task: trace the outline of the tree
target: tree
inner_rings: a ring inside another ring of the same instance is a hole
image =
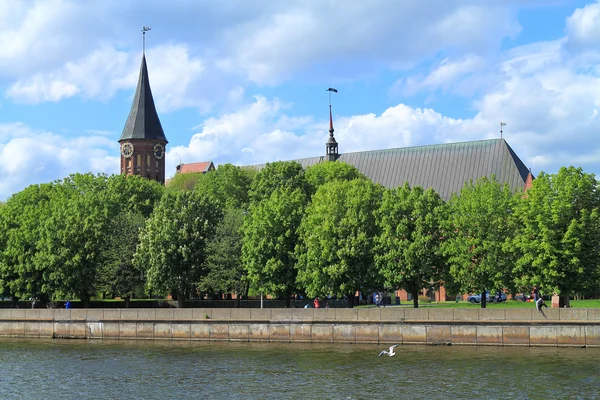
[[[242,229],[244,218],[244,212],[238,209],[233,208],[229,208],[225,210],[223,218],[216,228],[215,236],[207,243],[207,275],[200,280],[199,288],[203,291],[210,292],[237,293],[238,307],[241,295],[247,291],[248,285],[246,278],[246,272],[242,259],[242,250],[243,236]]]
[[[198,182],[204,178],[204,174],[200,172],[192,172],[190,173],[176,173],[169,181],[166,186],[166,192],[187,191],[193,191]]]
[[[357,168],[347,163],[336,161],[338,162],[322,162],[308,167],[305,172],[305,178],[307,182],[310,195],[314,194],[320,186],[334,181],[341,180],[348,181],[359,178],[365,178],[363,174],[359,172]]]
[[[258,172],[251,184],[250,197],[250,202],[257,203],[264,199],[268,199],[275,190],[282,188],[300,189],[303,193],[307,193],[307,185],[304,176],[304,171],[299,163],[295,161],[277,161],[279,162],[267,163],[265,167]]]
[[[465,184],[459,196],[454,195],[448,203],[447,216],[444,220],[446,238],[442,245],[443,254],[448,257],[450,268],[449,273],[464,292],[482,292],[481,308],[486,308],[486,289],[498,290],[513,287],[512,268],[514,260],[504,244],[511,240],[515,229],[512,216],[515,205],[516,197],[511,191],[507,184],[501,184],[493,177],[489,179],[485,177],[477,181]]]
[[[184,301],[189,295],[195,283],[199,282],[206,271],[207,251],[207,244],[212,238],[216,226],[222,217],[222,213],[218,205],[210,196],[192,192],[167,192],[159,202],[142,232],[134,260],[135,265],[145,270],[147,274],[147,288],[155,291],[170,292],[177,296],[178,307],[183,307]]]
[[[253,170],[228,164],[224,164],[219,166],[215,171],[207,172],[196,184],[195,190],[212,196],[220,203],[223,208],[234,209],[238,209],[247,211],[249,206],[249,193],[253,175],[255,174]]]
[[[0,288],[7,294],[14,298],[23,299],[33,298],[38,300],[41,306],[46,306],[51,296],[51,291],[48,279],[49,269],[47,265],[39,262],[38,253],[42,236],[45,222],[49,216],[49,203],[54,191],[54,187],[51,183],[41,185],[32,185],[10,197],[0,213]]]
[[[357,291],[368,292],[373,289],[379,289],[383,283],[381,275],[374,267],[374,250],[375,239],[379,233],[374,212],[379,208],[383,188],[365,179],[355,179],[350,181],[335,181],[319,187],[313,196],[300,227],[300,240],[297,250],[298,281],[309,296],[326,295],[348,296],[349,306],[353,306],[354,296]]]
[[[163,185],[156,181],[142,177],[138,175],[111,175],[106,178],[107,192],[107,202],[111,207],[110,211],[113,216],[125,212],[130,212],[135,214],[139,214],[146,218],[151,214],[156,203],[160,200],[165,189]],[[95,179],[103,179],[101,175]]]
[[[296,288],[296,272],[295,266],[296,260],[295,249],[298,239],[297,229],[300,225],[307,200],[305,193],[299,188],[288,188],[282,187],[272,192],[269,197],[257,203],[252,204],[243,225],[244,241],[242,249],[243,258],[248,274],[248,278],[256,290],[276,296],[284,296],[286,300],[286,306],[290,306],[290,299]]]
[[[514,271],[519,285],[523,287],[538,285],[543,292],[560,294],[560,306],[568,305],[569,295],[596,289],[599,283],[600,235],[600,217],[598,208],[600,204],[600,194],[597,180],[593,174],[584,173],[581,168],[571,167],[562,167],[557,174],[548,174],[542,173],[536,178],[517,208],[516,212],[521,228],[515,238],[514,244],[520,256],[517,261]]]
[[[97,288],[99,292],[120,296],[125,299],[126,308],[130,308],[130,298],[143,287],[145,281],[143,271],[133,264],[134,255],[139,242],[140,232],[145,225],[146,220],[142,214],[126,211],[115,216],[109,223],[100,267],[98,273],[98,279]]]
[[[48,279],[52,286],[52,294],[54,299],[77,297],[83,301],[85,307],[89,307],[90,298],[95,293],[97,272],[101,262],[107,226],[112,216],[111,210],[116,208],[115,204],[108,200],[111,198],[106,175],[95,176],[90,174],[74,174],[56,183],[55,195],[51,198],[50,215],[43,227],[44,232],[43,245],[40,249],[38,262],[42,265],[47,265],[50,271]]]
[[[378,268],[385,278],[388,286],[404,288],[412,294],[414,308],[418,308],[418,295],[421,290],[434,284],[439,285],[445,277],[446,263],[440,249],[442,234],[441,224],[443,216],[443,208],[445,203],[433,189],[425,190],[419,186],[411,188],[407,182],[403,187],[385,191],[381,205],[377,213],[377,220],[381,233],[377,238],[376,256],[375,260]]]

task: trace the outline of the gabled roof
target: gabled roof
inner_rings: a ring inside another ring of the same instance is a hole
[[[513,189],[524,189],[529,173],[527,168],[503,138],[478,141],[367,151],[341,154],[338,160],[352,165],[373,181],[389,188],[395,188],[407,182],[412,186],[420,186],[426,189],[431,187],[443,198],[447,200],[455,193],[459,193],[465,183],[471,180],[475,181],[485,176],[490,177],[494,175],[499,182],[507,183]],[[305,168],[323,161],[323,156],[295,160]],[[265,165],[253,166],[260,169]]]
[[[195,163],[181,164],[177,166],[177,173],[192,173],[196,172],[205,173],[209,171],[214,170],[214,165],[211,160],[207,162],[199,162]]]
[[[140,139],[150,139],[162,141],[168,143],[166,138],[157,113],[154,102],[149,82],[145,54],[142,59],[138,83],[130,112],[121,136],[119,140]]]

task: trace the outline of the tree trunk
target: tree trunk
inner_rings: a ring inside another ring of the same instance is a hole
[[[410,289],[411,295],[413,299],[413,306],[414,308],[418,308],[418,304],[419,290],[420,288],[416,285],[412,285]]]
[[[484,289],[481,294],[481,308],[486,308],[487,301],[486,290]]]
[[[355,295],[353,294],[348,294],[347,296],[348,304],[348,308],[353,308],[354,306],[354,301]]]
[[[181,287],[178,291],[177,296],[177,308],[183,308],[184,306],[184,300],[185,298],[184,291]]]
[[[125,299],[125,308],[130,308],[131,302],[131,296],[125,296],[124,301]]]
[[[81,293],[79,297],[80,297],[81,303],[82,303],[84,308],[90,308],[91,304],[90,301],[91,297],[89,293],[85,292],[86,293]]]

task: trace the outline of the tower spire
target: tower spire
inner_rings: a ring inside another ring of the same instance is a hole
[[[337,93],[339,90],[332,88],[328,88],[327,90],[329,93],[329,109],[330,119],[329,138],[326,144],[326,157],[328,161],[335,161],[339,157],[338,150],[338,144],[335,139],[333,134],[334,132],[332,114],[331,96],[331,92]]]
[[[134,94],[131,108],[119,141],[121,145],[121,173],[128,175],[139,175],[165,183],[165,154],[167,141],[156,109],[149,81],[149,77],[145,55],[145,32],[150,31],[149,27],[144,26],[142,30],[143,38],[143,53],[137,86]]]

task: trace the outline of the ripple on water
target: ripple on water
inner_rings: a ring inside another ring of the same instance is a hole
[[[377,357],[382,347],[376,345],[244,343],[133,341],[76,341],[10,340],[0,340],[0,363],[5,366],[0,378],[0,398],[61,398],[65,399],[110,398],[236,398],[253,399],[306,398],[355,399],[401,397],[416,398],[507,398],[524,399],[553,398],[594,399],[600,383],[599,349],[470,347],[450,346],[399,346],[396,357]]]

